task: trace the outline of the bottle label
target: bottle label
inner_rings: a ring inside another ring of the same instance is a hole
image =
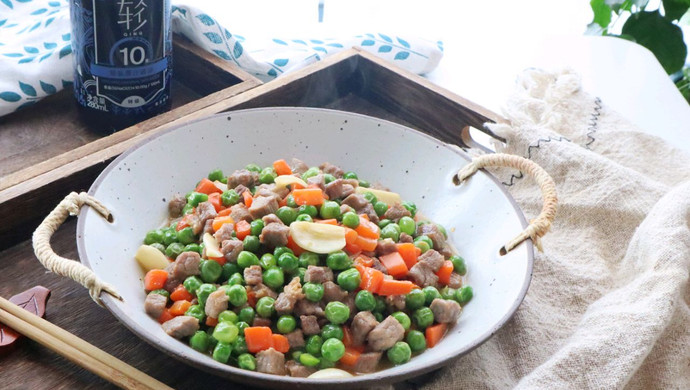
[[[75,40],[75,93],[79,102],[83,105],[96,110],[111,112],[118,115],[139,115],[146,114],[167,103],[169,96],[169,85],[172,72],[170,28],[169,0],[73,0],[72,14],[74,31],[72,35]]]

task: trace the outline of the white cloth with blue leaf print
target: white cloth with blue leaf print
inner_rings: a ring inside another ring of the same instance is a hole
[[[191,6],[178,3],[172,7],[172,30],[185,36],[207,51],[236,64],[242,69],[264,81],[269,81],[282,75],[320,60],[327,56],[354,46],[359,46],[411,72],[422,74],[432,71],[438,64],[443,54],[441,42],[432,42],[410,37],[402,37],[378,32],[336,39],[294,38],[281,37],[266,41],[254,40],[232,33],[210,16]],[[69,0],[0,0],[0,116],[32,105],[44,97],[71,86],[73,78],[69,12]]]

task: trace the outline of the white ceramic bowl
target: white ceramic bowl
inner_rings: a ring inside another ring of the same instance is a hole
[[[398,381],[433,370],[474,349],[491,336],[508,321],[524,298],[531,278],[533,251],[532,243],[527,241],[505,256],[499,256],[499,248],[525,228],[527,223],[513,200],[494,177],[481,170],[460,187],[452,184],[452,175],[470,160],[464,152],[417,131],[387,121],[350,113],[320,109],[290,108],[270,108],[239,111],[221,114],[181,126],[151,138],[124,153],[109,165],[91,187],[89,193],[105,204],[114,215],[114,223],[109,223],[89,208],[79,216],[77,235],[80,259],[103,280],[113,285],[124,298],[122,303],[103,293],[104,304],[122,323],[140,337],[171,356],[210,372],[252,385],[269,386],[308,387],[313,386],[362,387]],[[144,305],[143,273],[133,257],[147,231],[160,225],[167,217],[167,202],[175,192],[185,193],[212,169],[220,168],[229,173],[251,162],[266,166],[276,159],[297,157],[312,165],[327,161],[356,172],[364,179],[384,184],[416,204],[423,214],[447,228],[450,240],[467,262],[467,280],[476,294],[465,308],[459,320],[439,345],[427,350],[406,364],[370,374],[335,380],[319,380],[276,376],[243,370],[220,363],[165,334],[158,322],[146,315]]]

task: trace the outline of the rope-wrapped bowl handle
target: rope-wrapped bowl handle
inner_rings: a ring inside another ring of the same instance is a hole
[[[499,253],[503,255],[509,252],[529,237],[540,252],[542,251],[541,239],[550,229],[553,220],[556,214],[558,201],[556,191],[555,182],[546,171],[533,161],[519,156],[501,153],[494,153],[473,158],[471,162],[460,169],[453,178],[453,182],[458,185],[474,174],[480,169],[488,167],[504,167],[517,169],[532,176],[541,189],[543,204],[542,210],[536,219],[532,220],[528,226],[517,236],[506,243]]]
[[[123,300],[113,286],[100,280],[92,270],[77,261],[61,257],[54,252],[50,243],[51,237],[68,217],[78,215],[82,206],[87,205],[93,208],[108,221],[112,221],[112,216],[108,209],[99,201],[85,192],[80,193],[72,192],[64,198],[52,212],[46,217],[33,234],[32,240],[35,255],[44,267],[55,274],[68,277],[81,284],[88,289],[91,297],[98,305],[103,306],[99,296],[103,290],[119,300]]]

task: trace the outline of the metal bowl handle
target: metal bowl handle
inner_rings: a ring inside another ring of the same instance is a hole
[[[553,220],[556,214],[558,201],[556,192],[555,183],[548,173],[537,164],[532,161],[522,157],[514,155],[499,153],[483,155],[475,158],[468,164],[459,170],[453,178],[453,182],[458,185],[471,176],[478,170],[487,167],[505,167],[517,169],[533,177],[536,182],[540,187],[543,199],[543,207],[538,217],[530,222],[527,228],[517,236],[504,245],[499,254],[503,255],[510,251],[529,237],[539,251],[542,252],[541,237],[549,231]]]
[[[33,234],[32,240],[35,255],[46,269],[59,275],[68,277],[81,284],[88,289],[91,297],[98,305],[103,306],[99,296],[103,290],[121,301],[121,296],[116,292],[113,286],[100,280],[91,269],[74,260],[67,259],[56,254],[50,245],[50,239],[55,232],[70,215],[77,216],[82,205],[88,205],[95,209],[99,214],[112,223],[112,216],[108,209],[96,199],[84,192],[80,193],[72,192],[62,200],[54,210],[46,217]]]

